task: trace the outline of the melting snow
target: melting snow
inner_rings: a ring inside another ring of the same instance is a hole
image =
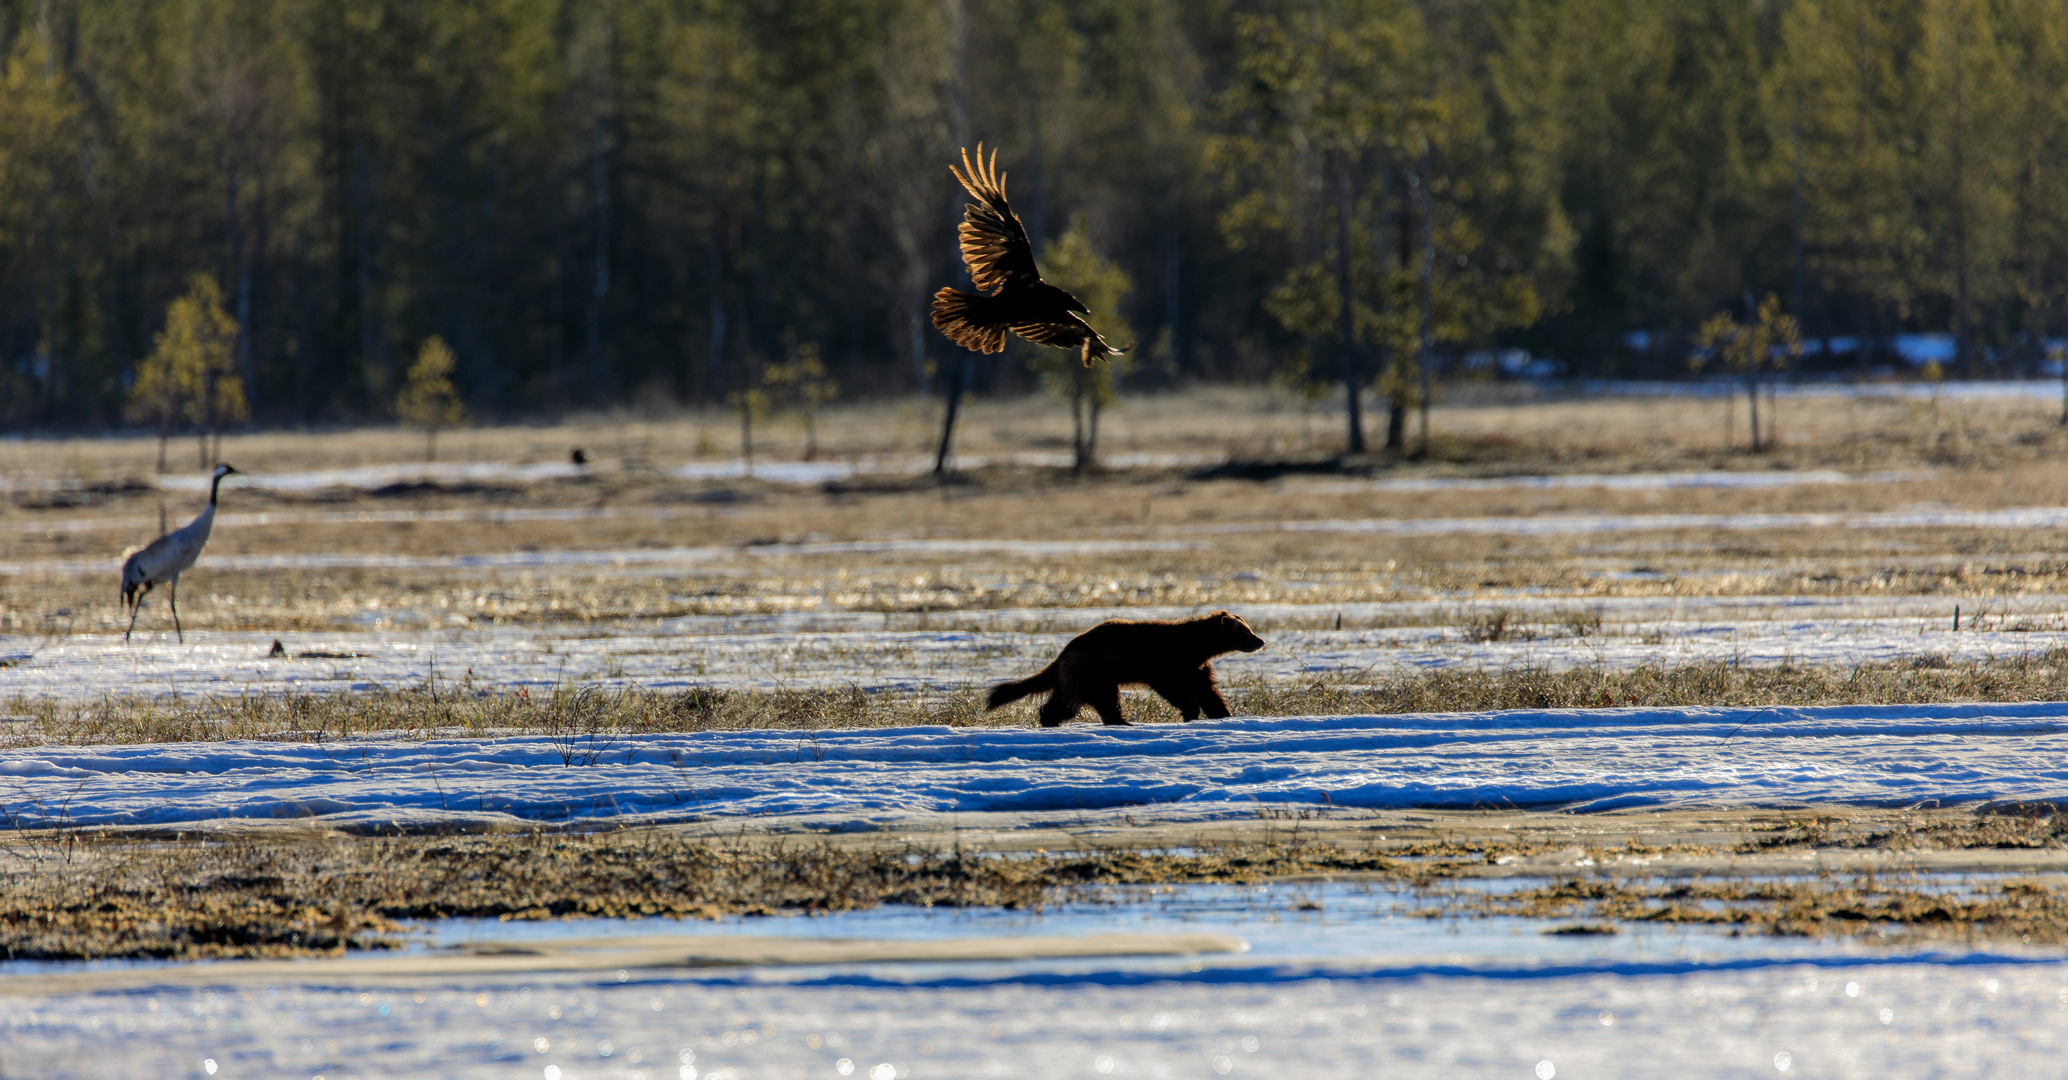
[[[927,727],[858,730],[713,732],[627,737],[606,734],[411,741],[375,739],[316,744],[251,742],[33,748],[0,752],[0,809],[19,824],[176,826],[239,818],[320,817],[340,825],[421,827],[594,819],[657,821],[751,816],[855,829],[934,815],[993,812],[1073,814],[1125,811],[1136,817],[1186,821],[1251,816],[1261,804],[1331,805],[1340,808],[1560,806],[1583,811],[1636,806],[1794,806],[1819,802],[1901,805],[2068,799],[2068,704],[1733,709],[1639,709],[1243,719],[1116,728],[1084,723],[1055,730]]]
[[[1106,618],[1187,618],[1201,609],[1172,607],[974,610],[913,614],[799,611],[766,616],[704,617],[572,626],[437,627],[451,612],[403,610],[362,613],[369,632],[283,634],[288,651],[332,654],[308,659],[270,658],[271,633],[199,631],[183,645],[164,632],[163,607],[152,604],[131,644],[116,634],[67,636],[44,641],[0,672],[0,692],[75,701],[111,694],[236,694],[410,688],[434,677],[502,691],[570,684],[756,690],[851,686],[873,691],[939,692],[1020,677],[1048,662],[1071,636]],[[1420,669],[1671,665],[1697,662],[1854,664],[1929,656],[1961,661],[2036,655],[2068,643],[2068,607],[2050,597],[1991,605],[1979,622],[1972,604],[1962,631],[1951,631],[1952,600],[1943,597],[1853,598],[1797,597],[1515,597],[1466,601],[1440,599],[1331,605],[1237,605],[1271,642],[1261,653],[1229,655],[1216,663],[1225,678],[1281,681],[1392,676]],[[1488,627],[1507,613],[1498,636]]]

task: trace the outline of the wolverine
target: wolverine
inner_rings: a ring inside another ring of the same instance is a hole
[[[1034,693],[1050,693],[1038,716],[1043,727],[1055,727],[1075,717],[1083,707],[1090,706],[1107,725],[1128,725],[1121,712],[1119,690],[1123,685],[1144,685],[1176,707],[1185,722],[1203,716],[1215,719],[1229,717],[1232,711],[1216,686],[1211,660],[1227,652],[1254,652],[1266,645],[1242,619],[1224,610],[1189,620],[1109,620],[1070,640],[1055,661],[1031,677],[992,688],[987,699],[987,712]]]

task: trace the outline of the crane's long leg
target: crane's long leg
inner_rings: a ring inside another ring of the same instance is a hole
[[[175,624],[178,642],[183,644],[183,630],[180,625],[176,602],[177,594],[177,574],[169,580],[169,605]]]
[[[136,593],[134,601],[131,605],[132,614],[128,628],[125,632],[125,643],[129,642],[144,598],[150,589],[151,585],[147,583]]]

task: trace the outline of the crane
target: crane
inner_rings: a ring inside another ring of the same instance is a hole
[[[220,483],[224,477],[240,471],[225,463],[217,465],[213,473],[208,505],[194,520],[184,527],[165,534],[127,557],[122,567],[122,599],[132,613],[124,641],[129,641],[144,597],[156,585],[163,583],[169,586],[169,602],[179,640],[183,644],[183,633],[177,611],[177,582],[180,574],[193,566],[209,537],[217,508]]]

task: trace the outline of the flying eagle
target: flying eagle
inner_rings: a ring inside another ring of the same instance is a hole
[[[1073,294],[1041,281],[1027,232],[1005,198],[1005,175],[996,171],[996,149],[987,162],[980,142],[974,166],[966,148],[962,150],[962,168],[950,171],[976,201],[968,205],[959,232],[961,251],[974,285],[990,295],[970,295],[946,286],[934,294],[932,324],[958,345],[984,354],[1003,351],[1008,331],[1041,345],[1079,351],[1086,368],[1102,357],[1121,354],[1076,314],[1089,311]]]

